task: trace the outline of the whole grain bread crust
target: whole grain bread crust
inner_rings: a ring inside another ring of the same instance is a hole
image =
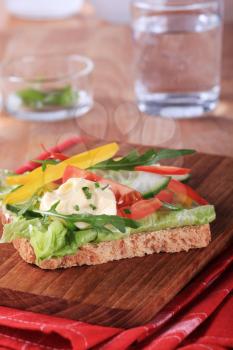
[[[126,258],[141,257],[145,255],[162,252],[172,253],[184,251],[194,248],[202,248],[207,246],[211,239],[210,227],[207,223],[206,225],[196,226],[188,226],[180,228],[176,228],[163,230],[152,232],[132,234],[123,239],[106,242],[102,242],[97,244],[91,243],[85,245],[78,249],[77,254],[57,258],[53,258],[37,262],[34,251],[28,240],[23,238],[13,240],[13,244],[22,258],[28,263],[37,265],[43,269],[49,269],[66,268],[74,266],[89,265],[95,265]]]

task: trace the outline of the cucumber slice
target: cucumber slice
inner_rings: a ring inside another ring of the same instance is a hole
[[[120,171],[106,170],[99,170],[95,172],[100,176],[110,179],[119,183],[130,187],[138,191],[142,194],[144,198],[148,198],[152,197],[163,189],[166,188],[170,180],[170,177],[147,172],[137,171],[128,171],[124,170]]]
[[[185,174],[183,175],[170,175],[171,178],[182,182],[186,182],[191,178],[191,174]]]

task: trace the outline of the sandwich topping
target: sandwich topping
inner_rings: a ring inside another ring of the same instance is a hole
[[[104,214],[109,215],[117,215],[116,201],[115,196],[110,187],[111,186],[100,185],[99,183],[91,181],[81,178],[69,178],[65,183],[60,186],[56,190],[49,192],[45,192],[41,199],[40,206],[40,211],[49,211],[54,204],[58,203],[56,207],[56,211],[61,214],[69,215],[72,214],[85,214],[100,215]]]
[[[6,172],[0,172],[0,206],[4,215],[10,217],[11,221],[4,226],[1,242],[11,242],[19,238],[24,238],[28,240],[33,248],[37,261],[75,254],[79,248],[88,243],[92,244],[120,239],[132,234],[150,232],[178,227],[208,224],[215,219],[215,208],[186,183],[190,178],[191,169],[171,166],[163,165],[164,160],[194,153],[194,150],[172,150],[168,149],[158,150],[150,149],[143,153],[133,150],[123,157],[115,159],[119,146],[115,143],[111,143],[71,157],[58,153],[49,155],[43,162],[34,160],[32,170],[21,174]]]

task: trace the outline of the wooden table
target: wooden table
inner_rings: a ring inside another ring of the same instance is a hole
[[[102,139],[165,147],[191,147],[203,152],[222,155],[233,156],[233,47],[232,43],[233,25],[228,23],[225,28],[223,55],[223,79],[221,100],[217,109],[211,114],[200,119],[186,120],[172,120],[148,116],[140,113],[134,101],[132,63],[132,51],[131,34],[129,28],[125,26],[116,26],[97,21],[92,14],[75,17],[70,20],[39,23],[22,21],[8,17],[4,11],[0,11],[2,19],[0,29],[0,57],[4,60],[22,54],[50,52],[76,52],[90,56],[95,62],[94,82],[95,102],[93,110],[83,117],[63,122],[45,123],[25,122],[16,120],[3,114],[0,117],[0,153],[1,167],[14,167],[37,153],[38,146],[42,141],[47,147],[73,134],[85,134]]]
[[[41,141],[48,147],[74,134],[84,134],[100,139],[167,147],[193,147],[202,152],[233,156],[233,49],[232,45],[233,25],[227,25],[225,29],[223,71],[223,85],[221,101],[215,112],[201,119],[189,120],[168,120],[142,115],[134,102],[132,66],[132,48],[130,30],[123,26],[113,26],[98,22],[91,14],[60,22],[41,23],[25,22],[8,18],[0,9],[0,54],[3,60],[20,54],[40,52],[76,52],[88,55],[95,61],[96,68],[94,74],[95,105],[92,111],[83,117],[64,122],[48,123],[32,123],[19,121],[3,114],[0,117],[0,167],[13,168],[37,154]],[[232,236],[232,160],[204,155],[189,159],[199,160],[190,164],[194,170],[193,185],[216,206],[219,219],[213,225],[213,242],[206,250],[192,251],[187,256],[184,252],[178,256],[179,264],[176,255],[169,256],[169,263],[165,263],[166,255],[152,255],[144,259],[144,264],[135,259],[123,260],[116,264],[112,263],[95,267],[45,273],[22,262],[11,246],[5,245],[1,252],[0,285],[0,297],[3,305],[40,312],[50,313],[95,323],[128,327],[147,322],[169,300],[211,259],[222,251],[229,243]],[[159,267],[167,266],[170,272],[162,275]],[[170,270],[170,266],[174,266],[181,271],[179,275]],[[118,288],[126,282],[130,283],[126,294],[124,288]],[[77,299],[77,289],[82,297],[81,301]],[[89,278],[91,273],[96,282]],[[141,281],[137,276],[145,276]],[[160,293],[160,300],[155,292]],[[134,295],[139,291],[138,298]],[[144,313],[139,312],[143,307]]]

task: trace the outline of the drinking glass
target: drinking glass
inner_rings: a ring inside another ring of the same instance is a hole
[[[20,18],[27,19],[39,20],[60,19],[75,15],[79,12],[83,4],[84,0],[5,0],[6,8],[11,14]]]
[[[140,110],[146,113],[163,117],[186,118],[199,116],[214,109],[219,99],[220,91],[221,67],[223,0],[133,0],[132,5],[132,23],[135,52],[135,92]]]
[[[131,0],[91,0],[91,3],[94,5],[96,14],[98,18],[117,24],[125,24],[130,22],[130,8]]]

